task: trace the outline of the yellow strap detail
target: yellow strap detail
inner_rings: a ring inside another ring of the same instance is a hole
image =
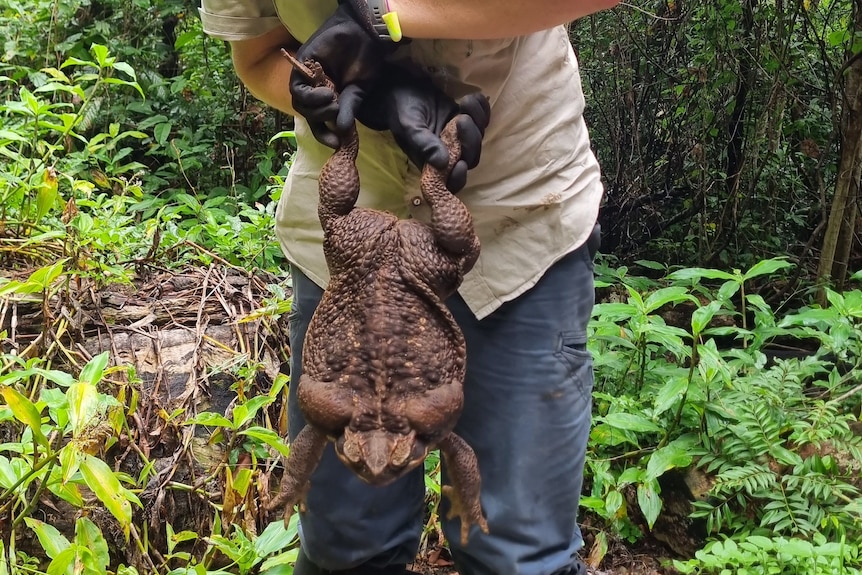
[[[386,25],[388,31],[392,41],[399,42],[403,37],[403,36],[398,17],[396,12],[389,12],[382,15],[382,19]]]

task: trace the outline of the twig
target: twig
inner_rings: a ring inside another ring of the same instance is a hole
[[[840,402],[845,400],[857,393],[862,392],[862,384],[859,385],[838,397],[835,401]]]
[[[647,16],[655,20],[666,21],[671,22],[678,21],[682,18],[678,17],[663,17],[651,12],[645,10],[637,6],[624,1],[620,1],[618,5],[623,6],[630,8]]]

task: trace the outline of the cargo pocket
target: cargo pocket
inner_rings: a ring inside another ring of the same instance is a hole
[[[569,380],[581,394],[588,396],[592,393],[593,383],[593,361],[592,354],[588,350],[586,333],[568,331],[560,333],[557,356],[567,367]]]

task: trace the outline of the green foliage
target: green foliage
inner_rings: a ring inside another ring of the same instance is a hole
[[[10,29],[0,70],[0,169],[0,221],[20,239],[15,256],[50,261],[58,249],[75,262],[73,268],[122,279],[129,273],[115,262],[145,262],[169,267],[194,261],[208,263],[219,258],[232,265],[249,264],[275,270],[283,260],[272,233],[275,205],[286,168],[281,149],[264,139],[247,138],[247,132],[275,133],[272,116],[249,104],[237,81],[225,46],[203,35],[192,2],[165,0],[154,7],[149,3],[121,0],[80,3],[77,9],[46,0],[26,4],[13,3],[0,10],[0,21]]]
[[[694,502],[693,518],[705,521],[706,532],[741,544],[749,535],[783,537],[792,542],[858,540],[862,535],[862,515],[854,504],[860,496],[859,472],[862,467],[862,438],[851,430],[859,409],[857,382],[862,362],[862,292],[829,293],[829,308],[809,307],[779,317],[761,296],[750,291],[753,283],[790,267],[784,260],[763,260],[744,272],[693,268],[675,270],[659,281],[629,276],[626,268],[600,268],[600,287],[610,290],[611,301],[596,304],[590,339],[596,367],[596,411],[587,460],[590,492],[582,501],[584,507],[602,517],[619,536],[632,540],[642,535],[629,508],[635,500],[648,530],[653,528],[662,510],[661,478],[671,470],[697,466],[710,480],[707,497]],[[757,571],[768,564],[749,562],[754,555],[730,559],[726,548],[714,543],[688,564],[710,574],[723,561],[757,572],[791,572],[795,571]],[[773,341],[804,343],[814,347],[801,358],[769,359]],[[855,551],[841,555],[842,565],[860,565]]]
[[[97,391],[105,373],[109,355],[105,352],[93,358],[82,370],[77,380],[62,372],[40,368],[38,360],[24,361],[14,357],[4,358],[18,369],[7,369],[0,377],[0,392],[4,400],[2,420],[8,422],[15,420],[20,424],[16,441],[4,443],[3,449],[9,456],[0,454],[0,509],[9,515],[13,531],[22,521],[28,520],[43,492],[47,491],[77,508],[88,508],[81,490],[85,486],[115,518],[127,539],[130,533],[133,505],[140,507],[138,497],[124,485],[129,478],[118,475],[97,455],[102,448],[109,448],[128,427],[124,415],[124,405],[113,396]],[[85,523],[79,528],[89,533],[93,530]],[[47,381],[57,385],[43,387]],[[39,400],[30,399],[37,394]]]
[[[683,574],[700,573],[751,575],[771,574],[778,575],[857,575],[862,572],[851,564],[859,564],[859,547],[844,540],[829,542],[821,535],[815,535],[813,541],[756,535],[745,535],[738,543],[732,539],[712,542],[696,553],[696,558],[689,561],[674,560],[674,567]]]
[[[79,573],[91,575],[108,573],[112,560],[102,529],[84,515],[76,520],[74,541],[69,541],[57,528],[32,516],[41,498],[47,493],[86,513],[100,506],[111,514],[127,543],[136,545],[141,554],[159,557],[142,536],[147,531],[133,512],[142,506],[137,494],[154,472],[152,464],[144,460],[142,473],[136,478],[110,466],[112,448],[127,433],[139,397],[135,385],[115,386],[115,395],[102,393],[106,378],[120,369],[108,366],[108,351],[87,362],[76,379],[64,372],[40,367],[40,360],[25,361],[5,355],[6,368],[0,372],[0,421],[7,436],[13,430],[16,438],[0,445],[0,510],[9,520],[13,540],[21,524],[33,532],[46,556],[46,574]],[[166,524],[167,553],[160,573],[201,575],[232,572],[289,575],[296,557],[297,516],[286,529],[282,521],[272,522],[257,536],[234,524],[227,535],[220,534],[220,515],[233,518],[246,496],[253,497],[251,487],[259,468],[237,467],[233,456],[228,467],[217,466],[214,473],[225,472],[225,496],[212,533],[176,532]],[[231,420],[213,413],[202,413],[185,424],[214,426],[219,431],[232,431],[227,448],[243,451],[265,463],[276,453],[288,453],[277,433],[253,423],[260,409],[281,396],[287,379],[280,378],[267,394],[240,401],[233,408]],[[8,561],[13,574],[28,572],[14,556],[3,551],[2,561]],[[182,544],[191,541],[205,542],[204,551],[193,555]],[[231,563],[225,567],[219,557],[227,557]]]
[[[845,108],[843,74],[838,74],[859,34],[853,31],[853,1],[748,3],[694,0],[643,4],[626,4],[577,22],[570,33],[580,60],[592,139],[606,178],[607,199],[601,216],[606,250],[680,264],[747,268],[760,259],[790,253],[804,257],[810,254],[809,238],[819,223],[836,181],[840,119]]]

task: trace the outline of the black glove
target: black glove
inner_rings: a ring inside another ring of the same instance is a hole
[[[306,42],[297,51],[294,57],[301,62],[312,60],[318,62],[334,85],[335,88],[315,86],[306,75],[296,69],[292,71],[290,79],[290,91],[294,109],[307,120],[316,139],[326,145],[334,148],[338,146],[338,136],[326,126],[326,122],[336,122],[340,125],[352,125],[355,114],[367,91],[373,87],[379,77],[385,54],[394,49],[394,43],[384,41],[368,30],[364,17],[357,14],[350,4],[345,2],[340,4],[336,10]]]
[[[447,180],[447,188],[455,194],[466,185],[467,171],[479,164],[484,133],[490,119],[490,106],[486,97],[478,93],[466,96],[458,103],[444,93],[427,78],[418,77],[394,65],[388,65],[384,71],[384,76],[358,110],[355,118],[368,127],[375,130],[390,130],[398,144],[416,166],[421,168],[427,163],[441,170],[448,166],[448,151],[439,136],[448,121],[459,114],[465,114],[458,121],[458,134],[462,144],[461,158],[452,169]],[[348,129],[350,124],[342,124],[340,116],[337,126],[340,131]]]

